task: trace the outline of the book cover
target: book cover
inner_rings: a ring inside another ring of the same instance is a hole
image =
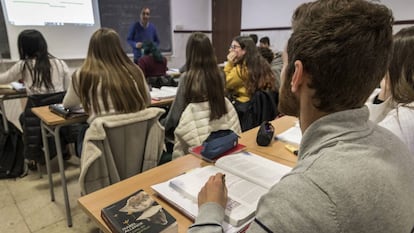
[[[101,216],[113,233],[145,233],[154,232],[171,233],[178,232],[178,226],[175,218],[153,199],[143,190],[140,190],[109,206],[102,209],[101,212]]]
[[[49,105],[49,110],[54,113],[66,119],[69,118],[84,116],[86,115],[86,114],[83,109],[84,108],[75,108],[71,109],[67,108],[64,108],[62,104],[53,104]]]
[[[179,210],[184,209],[184,214],[196,216],[198,212],[198,208],[197,201],[198,193],[210,176],[220,172],[226,174],[226,186],[228,190],[228,201],[225,212],[225,222],[236,228],[240,227],[249,222],[254,216],[259,199],[263,195],[286,174],[290,172],[291,168],[249,152],[242,152],[222,157],[215,162],[214,166],[212,165],[194,169],[189,172],[171,179],[165,182],[151,186],[155,191],[168,202],[175,206],[180,206]]]

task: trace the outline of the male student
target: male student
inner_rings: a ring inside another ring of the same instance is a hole
[[[414,223],[414,156],[409,153],[407,147],[392,133],[368,120],[369,111],[363,104],[385,74],[389,61],[392,45],[392,27],[393,19],[391,11],[382,5],[365,0],[319,0],[301,5],[296,11],[293,17],[293,32],[288,42],[284,57],[279,107],[281,112],[298,117],[303,135],[299,151],[297,166],[267,193],[261,199],[258,205],[255,218],[246,232],[374,232],[378,233],[401,232],[412,232]],[[224,207],[227,199],[222,174],[218,173],[210,178],[198,195],[199,213],[194,224],[189,228],[189,232],[222,232],[221,224],[224,218]]]
[[[156,28],[153,24],[149,22],[150,14],[150,9],[147,7],[142,7],[140,14],[140,21],[134,23],[130,28],[128,33],[127,40],[128,44],[132,47],[134,56],[134,61],[137,65],[138,60],[142,55],[142,47],[144,42],[152,42],[158,46],[160,42],[158,36]]]

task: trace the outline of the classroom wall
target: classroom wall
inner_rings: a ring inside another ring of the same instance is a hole
[[[241,34],[246,34],[255,33],[260,37],[265,36],[269,36],[272,49],[276,51],[282,51],[291,33],[290,24],[291,16],[295,8],[307,0],[282,0],[278,1],[270,0],[242,0],[242,17]],[[211,39],[212,23],[211,14],[212,16],[211,0],[171,0],[171,22],[173,33],[173,52],[167,55],[169,68],[177,68],[182,66],[185,62],[185,49],[186,43],[191,31],[204,31]],[[381,0],[381,2],[391,8],[397,21],[414,21],[414,16],[412,13],[414,10],[414,1],[410,0]],[[72,71],[78,68],[82,63],[83,59],[68,59],[67,61],[69,66]],[[408,26],[407,24],[394,26],[395,32],[401,28]],[[10,65],[7,64],[0,67],[2,70]],[[277,28],[277,30],[267,30],[270,28]],[[53,53],[52,47],[51,52]]]

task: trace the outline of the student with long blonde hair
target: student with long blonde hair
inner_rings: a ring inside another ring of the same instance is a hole
[[[64,107],[69,108],[82,105],[85,111],[89,116],[88,123],[91,123],[95,117],[109,114],[130,113],[145,109],[149,105],[151,100],[145,78],[140,68],[127,57],[122,48],[119,36],[113,29],[107,28],[100,28],[92,36],[90,40],[87,56],[81,68],[73,74],[71,85],[70,85],[63,101]],[[77,146],[77,153],[80,155],[83,138],[86,128],[79,135]]]

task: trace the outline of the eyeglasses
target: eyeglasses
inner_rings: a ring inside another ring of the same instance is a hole
[[[228,48],[235,50],[233,49],[239,48],[242,46],[236,45],[232,45]]]

